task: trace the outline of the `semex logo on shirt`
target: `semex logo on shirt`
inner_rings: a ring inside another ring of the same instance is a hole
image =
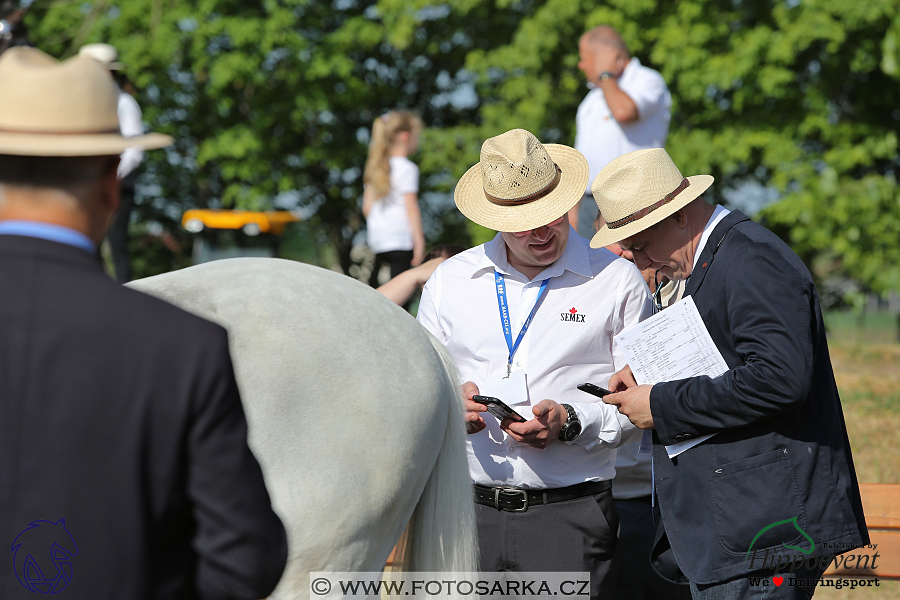
[[[571,307],[567,312],[560,313],[561,321],[581,323],[585,323],[585,314],[579,313],[575,307]]]

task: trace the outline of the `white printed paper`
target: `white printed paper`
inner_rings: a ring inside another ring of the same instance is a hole
[[[692,298],[687,296],[673,305],[615,336],[615,340],[623,351],[637,383],[642,384],[652,384],[706,375],[716,377],[726,372],[728,367],[703,322]],[[714,433],[666,446],[668,455],[673,457],[710,438]]]

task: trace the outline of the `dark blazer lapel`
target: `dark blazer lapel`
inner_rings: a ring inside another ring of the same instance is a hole
[[[732,227],[741,222],[751,219],[736,209],[722,219],[710,235],[699,257],[695,268],[688,279],[683,296],[693,295],[702,283],[723,240]]]

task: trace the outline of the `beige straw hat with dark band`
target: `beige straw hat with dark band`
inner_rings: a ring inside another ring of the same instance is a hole
[[[114,82],[106,68],[93,58],[83,54],[62,62],[37,49],[28,47],[14,47],[0,55],[0,154],[27,156],[89,156],[116,155],[131,147],[150,149],[169,145],[174,141],[170,136],[154,133],[126,138],[120,134],[118,119],[118,93]]]
[[[525,231],[546,225],[564,215],[581,199],[589,177],[588,163],[582,154],[573,148],[556,144],[542,145],[532,133],[522,129],[515,129],[484,141],[480,162],[469,169],[458,182],[454,194],[455,202],[462,213],[477,224],[497,231],[512,232]]]
[[[590,247],[599,248],[623,240],[661,221],[687,205],[710,187],[714,180],[713,176],[703,175],[684,177],[663,148],[635,150],[609,162],[600,172],[592,184],[592,193],[605,222],[591,240]]]

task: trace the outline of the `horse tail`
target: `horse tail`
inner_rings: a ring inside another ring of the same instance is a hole
[[[403,571],[469,573],[477,571],[477,558],[478,554],[471,480],[466,457],[464,411],[463,401],[455,364],[444,346],[431,335],[427,334],[440,359],[444,374],[440,392],[447,400],[446,426],[438,457],[400,543],[395,557]]]

